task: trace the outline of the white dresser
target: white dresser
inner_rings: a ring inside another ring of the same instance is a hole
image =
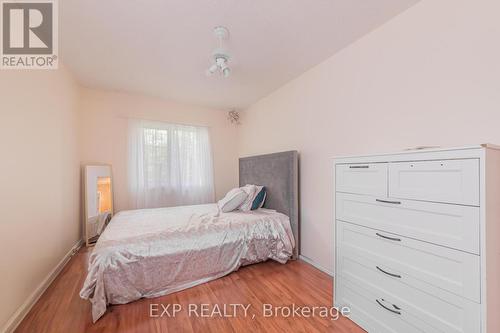
[[[335,243],[336,247],[334,301],[336,306],[350,306],[352,320],[369,332],[393,333],[434,332],[459,333],[500,333],[500,151],[498,147],[486,145],[451,149],[437,149],[368,156],[344,157],[335,159]]]

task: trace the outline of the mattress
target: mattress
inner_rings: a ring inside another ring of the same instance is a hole
[[[292,254],[295,245],[289,219],[286,215],[267,209],[260,209],[248,212],[220,213],[216,204],[202,205],[128,211],[121,212],[115,215],[100,237],[90,256],[87,277],[80,293],[81,297],[91,301],[93,322],[97,321],[105,312],[108,304],[123,304],[145,297],[149,298],[161,296],[191,287],[223,276],[237,270],[240,266],[272,259],[285,264]]]

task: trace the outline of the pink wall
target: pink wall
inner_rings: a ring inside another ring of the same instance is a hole
[[[334,187],[332,158],[339,155],[384,152],[422,145],[453,146],[486,142],[500,143],[500,21],[498,17],[500,2],[492,0],[475,1],[459,0],[424,0],[381,27],[250,107],[244,114],[239,139],[239,153],[245,155],[293,149],[300,150],[301,182],[302,254],[328,270],[333,271],[333,193]]]
[[[0,332],[12,323],[8,318],[16,318],[14,315],[26,301],[34,297],[35,292],[60,261],[81,238],[80,215],[80,185],[78,131],[78,85],[61,63],[59,70],[0,70],[0,213],[0,252],[2,256],[0,262]]]
[[[113,166],[115,210],[130,209],[128,192],[127,171],[128,144],[127,140],[128,128],[128,119],[133,118],[205,126],[209,127],[214,158],[214,175],[216,194],[217,199],[221,198],[228,190],[237,185],[238,181],[238,168],[236,135],[237,127],[231,124],[226,118],[224,111],[185,105],[149,96],[88,89],[82,89],[80,108],[80,124],[82,147],[81,159],[83,164],[92,163],[109,163]]]

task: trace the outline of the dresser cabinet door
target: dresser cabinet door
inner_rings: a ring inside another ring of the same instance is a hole
[[[336,166],[336,190],[340,192],[386,196],[387,194],[387,163],[371,163],[367,164],[344,164]]]
[[[449,160],[427,161],[405,162],[389,163],[389,196],[397,198],[466,205],[479,206],[479,159],[464,159],[462,160]]]

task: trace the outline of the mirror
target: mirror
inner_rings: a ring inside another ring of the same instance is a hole
[[[84,167],[84,191],[85,205],[84,228],[86,245],[90,246],[94,244],[102,233],[113,216],[113,194],[112,171],[110,165],[88,165]]]

